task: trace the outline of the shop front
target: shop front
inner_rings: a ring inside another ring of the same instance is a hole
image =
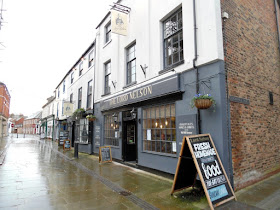
[[[86,118],[87,114],[92,114],[92,110],[84,113],[80,116],[73,119],[71,118],[68,119],[68,124],[70,125],[68,129],[69,131],[69,138],[71,141],[71,147],[74,147],[75,142],[79,144],[78,148],[79,152],[87,153],[88,154],[92,154],[92,134],[93,126],[94,122]]]
[[[135,88],[95,104],[95,111],[97,119],[94,128],[94,153],[98,153],[100,146],[111,146],[112,157],[114,159],[128,163],[129,165],[133,164],[173,174],[175,173],[182,142],[183,136],[198,134],[198,117],[196,108],[191,108],[190,102],[192,98],[196,93],[196,77],[195,71],[187,71],[180,74],[176,74],[161,79]],[[201,133],[210,133],[213,138],[225,162],[229,161],[227,143],[228,144],[226,122],[226,108],[222,106],[224,98],[224,88],[224,76],[216,73],[222,69],[218,62],[201,69],[202,75],[209,79],[204,81],[210,82],[211,90],[206,90],[215,96],[217,104],[216,110],[211,109],[200,112]],[[204,79],[199,81],[203,90]],[[212,93],[215,89],[216,93]]]

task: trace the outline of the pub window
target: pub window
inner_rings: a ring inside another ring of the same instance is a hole
[[[77,139],[77,141],[81,144],[88,144],[89,142],[89,131],[88,127],[89,129],[88,120],[85,118],[78,120],[76,126],[76,133],[78,134]]]
[[[111,22],[109,22],[105,27],[105,44],[111,40]]]
[[[105,121],[104,125],[105,135],[105,145],[115,146],[119,146],[119,141],[116,134],[119,130],[118,120],[115,122],[113,119],[112,114],[108,114],[110,115],[105,115]],[[117,115],[118,117],[118,114]]]
[[[127,49],[127,84],[128,84],[132,83],[136,81],[136,44],[133,44],[132,46]]]
[[[93,82],[92,80],[88,82],[88,86],[87,97],[87,108],[91,108],[92,100],[92,94],[93,84],[92,86]]]
[[[82,88],[83,87],[79,88],[78,93],[78,109],[80,109],[82,104]]]
[[[176,125],[175,120],[176,122],[175,111],[175,104],[168,104],[166,105],[156,106],[143,109],[143,150],[146,151],[162,153],[169,154],[176,154]]]
[[[83,71],[83,63],[82,61],[79,65],[79,76],[81,76]]]
[[[109,94],[110,92],[110,83],[111,67],[111,63],[110,61],[104,64],[106,65],[104,65],[105,71],[105,92],[104,90],[105,94]]]
[[[168,68],[177,64],[179,65],[184,58],[183,55],[183,40],[182,13],[182,9],[180,9],[165,20],[163,24],[164,42],[164,68]]]

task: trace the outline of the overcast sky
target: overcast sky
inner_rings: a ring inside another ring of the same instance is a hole
[[[42,106],[47,102],[47,98],[51,96],[56,87],[65,75],[94,40],[97,26],[110,9],[110,5],[112,5],[113,0],[3,0],[3,9],[5,10],[2,15],[5,22],[0,31],[0,81],[6,84],[11,96],[10,113],[29,115],[38,111],[42,110]]]

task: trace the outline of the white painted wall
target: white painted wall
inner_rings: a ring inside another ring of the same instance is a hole
[[[70,94],[74,93],[73,94],[73,104],[74,102],[73,111],[75,111],[78,107],[78,91],[82,86],[82,103],[81,107],[85,109],[86,111],[87,107],[87,101],[88,87],[88,83],[91,79],[93,82],[93,86],[94,84],[94,79],[93,81],[94,75],[94,71],[95,67],[94,63],[89,69],[88,64],[88,54],[92,51],[90,50],[85,56],[83,62],[83,73],[80,77],[79,74],[79,62],[78,65],[73,69],[77,69],[76,70],[72,70],[68,76],[67,81],[68,87],[66,100],[70,102]],[[71,73],[74,72],[74,81],[71,85]],[[91,104],[91,109],[93,109],[93,98]]]
[[[175,73],[171,72],[159,75],[159,71],[163,70],[163,26],[162,22],[174,12],[181,7],[183,12],[184,64],[178,66],[174,68],[177,73],[188,70],[193,68],[194,50],[194,36],[193,13],[193,1],[173,0],[143,0],[139,1],[135,0],[124,0],[119,3],[131,8],[128,24],[128,35],[124,36],[113,34],[111,35],[112,41],[104,45],[105,33],[105,27],[110,20],[110,16],[99,26],[96,36],[96,51],[95,98],[95,103],[133,88],[144,85],[145,83],[160,79]],[[223,60],[223,50],[220,0],[196,0],[197,31],[198,41],[198,59],[196,65],[198,66],[213,62],[217,60]],[[123,88],[126,84],[126,47],[129,45],[136,40],[136,76],[137,84],[129,88]],[[117,82],[115,88],[111,85],[111,94],[104,96],[104,65],[108,60],[111,60],[111,81]],[[148,66],[145,78],[139,64]]]

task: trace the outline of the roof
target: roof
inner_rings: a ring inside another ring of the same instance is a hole
[[[25,119],[40,119],[42,116],[42,111],[39,111],[33,114],[27,118]]]
[[[56,97],[52,96],[46,99],[49,101],[44,105],[43,106],[42,108],[46,107],[46,106],[52,102],[55,98]]]

